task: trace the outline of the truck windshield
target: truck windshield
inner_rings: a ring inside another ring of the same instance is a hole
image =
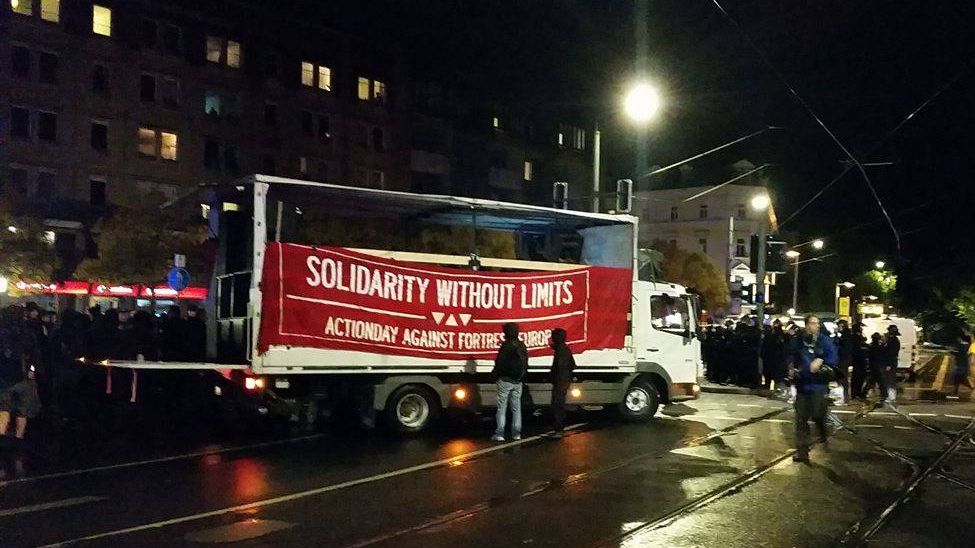
[[[665,295],[651,296],[651,324],[653,328],[664,332],[684,335],[690,327],[689,307],[687,297],[676,297]]]

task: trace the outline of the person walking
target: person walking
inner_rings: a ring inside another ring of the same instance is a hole
[[[814,421],[819,431],[820,441],[826,443],[828,435],[825,422],[826,412],[826,396],[829,379],[828,371],[837,367],[839,361],[836,349],[830,338],[820,332],[820,321],[818,317],[810,314],[805,317],[805,329],[792,350],[791,369],[797,392],[795,403],[795,424],[796,452],[792,459],[797,462],[808,462],[811,443],[809,421]]]
[[[964,384],[970,389],[975,388],[969,378],[971,369],[975,364],[975,345],[972,344],[972,336],[966,333],[961,333],[956,341],[954,355],[954,364],[953,375],[954,393],[957,397],[961,385]]]
[[[523,388],[522,383],[528,367],[528,354],[526,345],[519,339],[519,327],[517,323],[510,322],[503,325],[504,341],[499,349],[492,372],[496,380],[497,396],[496,430],[492,437],[493,441],[505,441],[506,415],[510,405],[512,419],[511,426],[512,440],[521,440],[522,419],[521,414],[521,400]]]
[[[857,321],[853,326],[851,331],[852,343],[852,361],[851,394],[852,398],[862,400],[866,399],[866,387],[868,368],[867,356],[868,350],[868,344],[866,339],[863,334],[863,324]]]
[[[572,373],[576,366],[572,352],[566,343],[567,335],[566,331],[560,328],[552,330],[551,341],[551,346],[554,352],[551,374],[552,389],[551,406],[553,416],[554,430],[553,437],[563,438],[566,414],[566,394],[572,380]]]
[[[847,320],[840,319],[837,325],[837,332],[834,341],[838,351],[839,365],[836,371],[836,380],[842,391],[842,396],[839,405],[845,405],[851,399],[849,377],[849,370],[853,361],[853,353],[855,340],[854,335],[849,326]]]
[[[14,423],[14,435],[17,440],[24,440],[28,422],[39,414],[41,405],[36,382],[36,367],[40,354],[32,327],[24,326],[23,314],[19,307],[11,306],[4,309],[0,323],[0,437],[7,436],[12,418]]]

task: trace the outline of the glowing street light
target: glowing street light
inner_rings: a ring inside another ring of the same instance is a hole
[[[883,260],[879,260],[875,262],[875,267],[879,270],[881,270],[885,268],[886,264]]]
[[[770,200],[767,195],[761,194],[753,197],[750,202],[752,208],[756,210],[766,210],[770,205]]]
[[[800,252],[799,252],[795,250],[789,250],[784,253],[787,258],[794,259],[798,258],[800,256]]]
[[[12,233],[17,233],[18,230],[17,227],[13,226],[14,225],[9,225],[7,228],[8,231]]]
[[[813,249],[820,250],[824,248],[825,242],[821,239],[817,239],[812,242]]]
[[[642,123],[650,120],[654,117],[660,106],[660,101],[659,94],[653,86],[647,83],[637,83],[628,91],[624,100],[624,109],[628,117],[633,121]]]

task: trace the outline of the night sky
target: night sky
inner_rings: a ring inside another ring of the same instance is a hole
[[[415,72],[528,108],[550,108],[554,105],[581,105],[579,112],[597,113],[604,131],[605,175],[610,178],[634,175],[636,146],[646,146],[650,164],[669,164],[772,124],[783,128],[694,164],[699,180],[716,184],[727,178],[720,168],[740,158],[776,164],[766,171],[781,221],[843,170],[843,153],[775,75],[778,70],[849,150],[863,162],[892,161],[893,166],[865,168],[902,237],[900,255],[878,205],[855,169],[784,227],[795,238],[827,237],[834,256],[822,265],[811,264],[807,273],[835,278],[855,275],[881,257],[896,265],[905,283],[970,272],[973,265],[973,137],[975,65],[975,2],[910,0],[870,1],[761,1],[719,0],[770,61],[770,68],[710,0],[646,1],[647,75],[664,91],[664,109],[642,139],[618,112],[622,88],[637,73],[636,2],[615,0],[450,2],[425,0],[412,2],[366,2],[347,7],[341,18],[351,29],[370,28],[401,41]],[[877,144],[910,113],[954,78],[954,82],[879,148]],[[650,178],[651,188],[664,182]]]

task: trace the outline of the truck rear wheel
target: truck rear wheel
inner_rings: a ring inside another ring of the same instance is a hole
[[[618,406],[619,413],[624,420],[635,422],[649,421],[657,412],[660,400],[660,395],[656,388],[648,379],[637,379],[627,388],[623,400]]]
[[[439,418],[441,410],[439,398],[427,387],[419,385],[404,385],[393,392],[388,401],[385,409],[386,419],[391,428],[400,433],[409,434],[418,433],[426,429]]]

